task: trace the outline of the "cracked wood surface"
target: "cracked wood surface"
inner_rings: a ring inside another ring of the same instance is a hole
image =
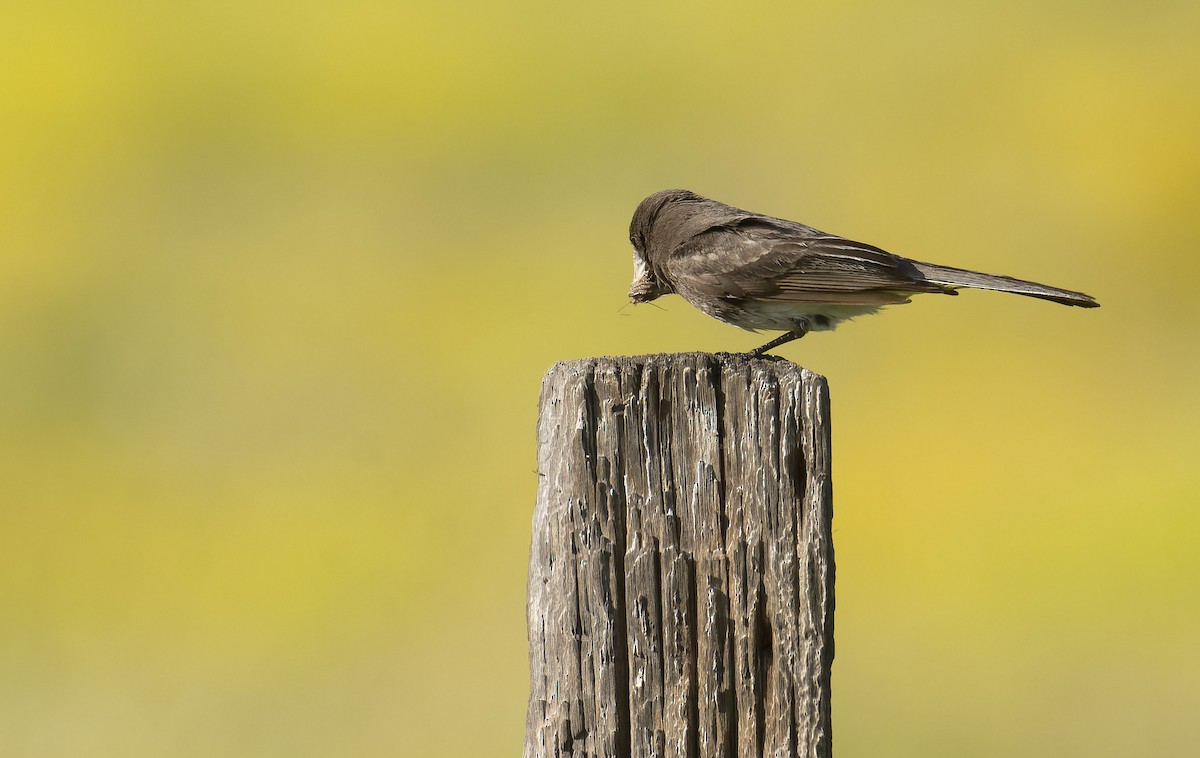
[[[576,360],[555,364],[543,379],[538,426],[539,486],[533,524],[527,603],[531,678],[524,756],[830,757],[830,675],[833,656],[834,561],[832,548],[828,389],[824,378],[782,359],[694,353]]]

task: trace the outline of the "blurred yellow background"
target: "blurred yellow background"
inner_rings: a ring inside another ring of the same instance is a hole
[[[622,311],[632,268],[626,227],[637,202],[656,189],[680,187],[930,261],[1029,278],[1094,294],[1105,307],[1089,312],[989,292],[929,298],[785,347],[779,353],[829,377],[833,392],[838,596],[834,723],[838,756],[1179,756],[1200,754],[1200,442],[1200,306],[1200,4],[1193,2],[624,3],[67,3],[6,3],[0,40],[0,751],[6,756],[514,756],[520,751],[527,691],[523,588],[535,486],[534,425],[540,376],[554,360],[594,355],[751,348],[765,340],[706,318],[675,297]]]

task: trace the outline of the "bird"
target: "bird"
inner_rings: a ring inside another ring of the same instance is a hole
[[[917,261],[795,222],[744,210],[680,189],[669,189],[648,196],[636,208],[630,227],[635,272],[628,296],[635,305],[675,293],[707,315],[749,331],[783,331],[781,335],[747,354],[756,357],[814,331],[833,330],[841,321],[878,312],[884,306],[909,303],[912,295],[927,293],[956,295],[959,287],[1007,292],[1088,309],[1100,306],[1091,295],[1019,279]]]

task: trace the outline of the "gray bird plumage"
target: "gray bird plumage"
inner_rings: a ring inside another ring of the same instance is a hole
[[[1089,295],[1013,278],[925,263],[894,255],[874,246],[831,235],[799,223],[745,211],[681,190],[664,190],[644,199],[634,214],[629,235],[634,248],[635,276],[629,295],[634,303],[646,302],[666,294],[678,294],[700,310],[723,321],[750,330],[781,330],[786,334],[752,352],[758,354],[812,331],[833,329],[841,320],[875,312],[885,305],[908,303],[911,295],[923,293],[957,294],[956,288],[963,287],[1010,292],[1074,306],[1099,307]]]

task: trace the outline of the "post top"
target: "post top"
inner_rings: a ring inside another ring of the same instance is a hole
[[[684,369],[718,371],[737,371],[756,370],[779,377],[791,376],[808,381],[826,382],[824,377],[810,370],[781,357],[772,355],[752,356],[745,353],[728,353],[684,352],[680,353],[663,353],[628,356],[595,356],[556,362],[547,373],[547,377],[563,372],[568,374],[593,372],[597,369],[615,371],[640,371],[646,369]]]

